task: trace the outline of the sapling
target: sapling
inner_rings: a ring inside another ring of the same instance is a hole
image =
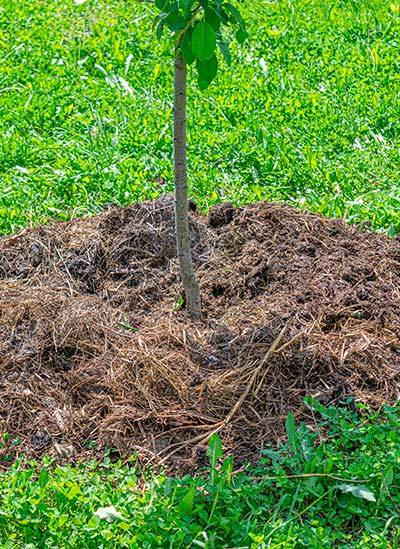
[[[233,33],[240,44],[248,38],[244,21],[238,9],[232,4],[223,0],[154,0],[156,7],[162,12],[155,17],[154,25],[158,39],[162,36],[164,29],[168,30],[172,38],[174,53],[174,170],[176,238],[181,278],[185,294],[187,310],[191,318],[200,318],[202,313],[200,291],[192,260],[189,230],[188,211],[187,146],[186,137],[186,99],[187,65],[195,65],[200,89],[205,90],[216,77],[218,70],[218,48],[229,66],[231,59],[229,46]]]

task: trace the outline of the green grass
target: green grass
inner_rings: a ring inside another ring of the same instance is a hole
[[[189,118],[191,192],[203,209],[225,198],[237,204],[260,199],[281,200],[331,216],[343,216],[351,222],[370,222],[373,227],[395,233],[400,231],[400,71],[399,56],[400,2],[396,0],[245,0],[243,10],[250,32],[249,43],[233,50],[233,68],[223,67],[214,85],[206,92],[197,91],[194,78],[190,85]],[[97,210],[107,201],[123,204],[151,197],[172,189],[171,136],[172,60],[168,40],[158,43],[150,30],[153,15],[150,3],[124,0],[89,0],[78,6],[71,0],[2,0],[0,12],[0,235],[53,218],[65,219]],[[168,182],[163,189],[156,181],[161,177]]]
[[[266,449],[258,466],[232,473],[232,458],[221,459],[218,438],[212,440],[209,450],[211,468],[202,475],[175,478],[149,472],[143,476],[133,465],[112,464],[108,458],[101,464],[90,463],[83,466],[59,466],[46,459],[38,475],[35,462],[24,470],[18,462],[7,472],[2,474],[0,485],[0,542],[2,548],[141,548],[163,547],[168,548],[283,548],[287,549],[308,548],[355,548],[394,549],[400,547],[400,408],[385,408],[378,414],[369,414],[364,410],[325,408],[314,401],[311,405],[319,419],[318,427],[295,426],[290,415],[287,424],[289,442],[278,450]],[[97,509],[112,506],[122,516],[111,522],[96,516]]]

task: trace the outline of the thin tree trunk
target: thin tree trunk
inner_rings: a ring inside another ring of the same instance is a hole
[[[181,53],[177,52],[175,59],[174,90],[174,168],[175,190],[175,204],[176,238],[182,283],[184,288],[188,313],[193,318],[201,318],[201,303],[199,287],[193,266],[189,234],[188,211],[188,195],[186,146],[186,64]]]

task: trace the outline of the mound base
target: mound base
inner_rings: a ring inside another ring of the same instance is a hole
[[[340,401],[350,396],[374,406],[397,401],[400,391],[400,241],[360,231],[337,220],[330,220],[284,207],[262,203],[235,210],[228,203],[214,208],[206,219],[192,211],[190,224],[195,264],[201,287],[205,316],[201,322],[189,322],[181,305],[178,265],[175,249],[173,202],[168,197],[156,202],[110,209],[97,216],[42,227],[0,240],[0,431],[12,435],[0,452],[8,455],[23,451],[31,457],[46,453],[73,459],[96,457],[107,445],[124,456],[136,451],[142,460],[200,462],[204,443],[211,432],[219,431],[226,447],[240,456],[256,455],[262,446],[275,441],[282,435],[285,415],[290,411],[305,418],[303,396],[313,395],[325,403]],[[15,437],[22,441],[18,446],[10,444]]]

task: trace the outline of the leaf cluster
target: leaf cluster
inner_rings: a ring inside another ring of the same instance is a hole
[[[227,64],[231,64],[231,56],[229,48],[231,34],[223,33],[224,27],[233,30],[237,40],[240,44],[245,42],[248,36],[245,23],[239,10],[231,3],[224,0],[155,0],[155,5],[161,12],[155,19],[154,24],[158,38],[162,36],[164,29],[168,29],[173,36],[176,52],[181,52],[187,65],[195,64],[198,75],[198,82],[200,89],[206,89],[216,77],[218,70],[218,59],[217,54],[218,48]]]

